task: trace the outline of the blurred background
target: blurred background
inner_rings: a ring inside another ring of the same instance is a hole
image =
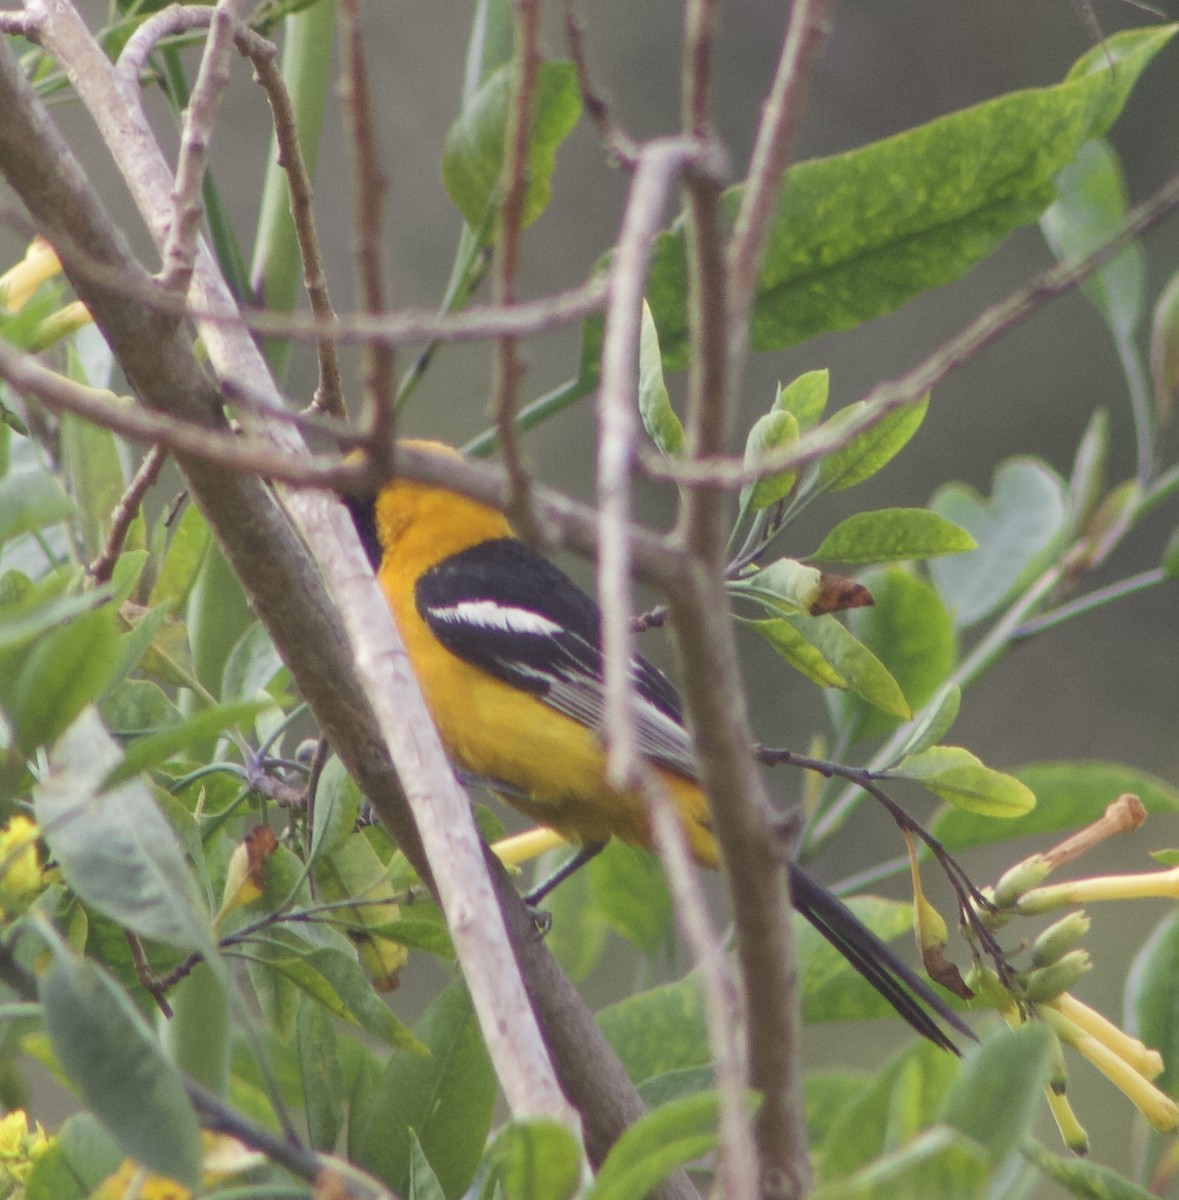
[[[803,554],[839,519],[860,508],[925,504],[939,484],[962,479],[987,495],[996,466],[1012,455],[1037,455],[1065,474],[1094,409],[1108,407],[1113,432],[1112,481],[1133,474],[1133,444],[1125,387],[1111,340],[1090,303],[1077,293],[1055,301],[936,388],[925,425],[900,458],[863,487],[813,506],[781,548]],[[1096,38],[1079,0],[992,0],[988,3],[843,0],[816,66],[796,158],[841,152],[1009,90],[1055,83]],[[1179,781],[1179,587],[1153,589],[1024,645],[967,694],[952,738],[1001,770],[1038,759],[1098,758],[1125,762]],[[438,160],[443,139],[458,110],[471,4],[448,0],[385,0],[367,5],[363,20],[389,189],[385,228],[391,303],[435,306],[444,291],[461,223],[440,182]],[[906,371],[984,308],[1052,261],[1037,228],[1020,231],[970,276],[860,329],[815,340],[787,353],[755,356],[745,376],[739,438],[772,401],[776,384],[814,367],[831,368],[831,409],[856,400],[875,383]],[[678,124],[682,5],[668,0],[584,0],[591,66],[619,121],[638,138],[674,131]],[[559,154],[552,205],[526,237],[520,295],[541,295],[580,281],[617,235],[627,179],[608,164],[585,120]],[[775,67],[787,9],[772,0],[731,0],[723,6],[714,85],[716,124],[739,176],[748,157],[763,97]],[[1111,136],[1126,171],[1131,203],[1144,199],[1179,167],[1179,44],[1171,44],[1144,74]],[[269,124],[265,103],[239,63],[212,151],[212,163],[243,246],[252,244]],[[469,345],[441,351],[405,414],[404,431],[462,443],[487,425],[490,351]],[[823,699],[759,645],[747,646],[748,677],[759,739],[803,750],[826,723]],[[332,105],[318,171],[316,208],[335,304],[342,311],[354,307],[350,171],[341,115]],[[1166,909],[1159,901],[1097,914],[1090,944],[1099,966],[1079,992],[1114,1015],[1131,955]],[[585,400],[524,440],[537,477],[587,499],[591,494],[593,413]],[[817,865],[822,877],[835,881],[901,849],[888,820],[866,809]],[[1172,504],[1141,526],[1089,586],[1155,566],[1179,515]],[[530,343],[523,397],[533,399],[575,374],[579,345],[573,332]],[[1149,849],[1179,845],[1179,824],[1160,818],[1084,868],[1145,869]],[[64,127],[104,194],[125,196],[83,111],[61,105]],[[889,1053],[901,1027],[889,1024],[889,1045],[880,1044],[882,1026],[813,1033],[816,1054],[837,1048],[841,1062]],[[1149,306],[1179,266],[1179,215],[1146,237]],[[1125,1151],[1129,1106],[1113,1104],[1106,1128],[1088,1111],[1096,1161],[1118,1162]],[[634,958],[612,957],[587,986],[595,1004],[634,983]],[[1094,14],[1105,32],[1158,19],[1129,3],[1099,3]],[[301,349],[294,356],[286,390],[301,406],[315,385],[311,356]],[[673,495],[645,486],[642,513],[657,526],[671,519]],[[966,863],[980,883],[1034,847],[1022,847]],[[564,57],[559,5],[547,5],[545,54]],[[773,786],[786,802],[797,799],[801,782],[780,771]],[[127,201],[124,227],[146,254],[146,240]],[[4,262],[16,255],[21,240],[7,227],[0,231]],[[644,654],[668,662],[658,632],[643,642]],[[174,148],[172,121],[161,104],[157,111]],[[1172,434],[1163,462],[1174,462],[1178,441]],[[1174,0],[1163,0],[1165,18],[1179,17]],[[563,563],[584,581],[585,564]],[[105,9],[90,3],[96,25]]]

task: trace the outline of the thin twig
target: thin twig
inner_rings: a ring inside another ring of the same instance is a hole
[[[380,166],[360,19],[359,0],[342,0],[339,13],[343,34],[343,69],[340,88],[348,118],[348,130],[352,159],[357,269],[363,310],[375,316],[384,313],[382,213],[387,183]],[[392,452],[396,386],[394,355],[386,343],[369,343],[365,358],[365,409],[361,424],[372,434],[371,450],[380,464],[387,464]]]
[[[31,41],[37,41],[37,30],[38,26],[36,20],[26,13],[14,12],[0,12],[0,35],[22,37]]]
[[[213,464],[238,474],[262,477],[295,488],[315,488],[344,493],[368,493],[389,477],[373,474],[371,464],[358,461],[341,462],[331,457],[295,456],[258,438],[242,439],[155,412],[111,403],[108,395],[79,385],[43,366],[40,362],[0,339],[0,376],[17,392],[33,396],[55,411],[68,411],[136,441],[161,444],[173,452]],[[403,447],[398,452],[399,474],[449,488],[503,510],[507,507],[506,490],[501,472],[484,464],[465,461],[439,464],[438,456]],[[596,511],[548,488],[535,488],[533,502],[543,521],[549,548],[565,547],[592,558],[598,554],[600,531]],[[684,554],[644,527],[629,529],[636,576],[656,587],[674,590],[683,580]]]
[[[791,5],[789,21],[775,77],[763,111],[741,197],[741,204],[727,251],[727,273],[730,287],[729,338],[730,370],[740,371],[745,357],[751,313],[759,269],[797,126],[805,105],[811,64],[828,24],[833,0],[797,0]],[[739,380],[733,379],[734,393],[739,389]]]
[[[756,1186],[757,1180],[754,1168],[757,1158],[748,1112],[745,1087],[747,1073],[741,1038],[745,1022],[741,991],[722,938],[716,933],[697,873],[690,859],[684,827],[665,786],[647,765],[640,772],[642,792],[650,819],[654,844],[664,867],[676,920],[696,964],[721,1110],[720,1124],[726,1161],[723,1173],[740,1187]]]
[[[967,873],[936,837],[927,830],[883,790],[875,773],[867,768],[846,766],[832,761],[804,755],[786,749],[757,746],[755,752],[758,760],[769,765],[787,764],[815,772],[826,778],[841,778],[853,784],[880,803],[904,832],[914,835],[924,843],[938,863],[955,893],[962,923],[978,940],[1005,980],[1011,973],[1001,948],[991,932],[979,919],[979,912],[992,910],[993,906],[972,881]]]
[[[312,838],[318,790],[320,779],[331,754],[331,747],[327,738],[322,736],[317,741],[308,776],[303,790],[302,807],[304,814],[306,852],[309,859],[312,847]]]
[[[538,67],[539,0],[515,0],[511,98],[499,190],[500,200],[492,280],[493,303],[510,307],[515,299],[529,179],[528,156],[532,105]],[[533,542],[536,536],[536,526],[529,500],[530,481],[522,460],[515,421],[519,386],[524,370],[516,337],[504,336],[497,339],[494,359],[493,414],[510,489],[512,514],[523,535]]]
[[[1168,577],[1163,568],[1153,568],[1093,591],[1030,619],[1011,634],[1011,643],[1016,644],[1112,602],[1148,589],[1166,581]]]
[[[733,626],[727,617],[723,573],[728,528],[726,492],[714,487],[683,492],[677,532],[693,563],[692,586],[667,598],[679,646],[687,710],[729,878],[745,1013],[748,1084],[764,1097],[755,1119],[757,1163],[739,1162],[725,1139],[723,1164],[726,1190],[737,1196],[802,1196],[811,1183],[800,1063],[797,973],[786,875],[773,849],[772,810],[748,752],[751,736]],[[692,172],[685,178],[689,324],[691,348],[685,427],[690,461],[726,454],[736,405],[732,385],[740,370],[728,359],[728,279],[725,269],[718,173]],[[691,0],[685,30],[683,121],[685,129],[704,139],[709,131],[708,95],[716,6],[713,0]]]
[[[185,296],[194,268],[198,236],[203,210],[201,189],[207,155],[222,100],[230,80],[229,64],[235,28],[242,23],[251,0],[218,0],[190,101],[184,114],[172,201],[172,217],[162,253],[163,265],[162,285],[165,291]]]
[[[131,929],[124,929],[124,934],[131,956],[137,979],[142,987],[152,996],[162,1016],[166,1019],[172,1019],[173,1011],[166,998],[165,991],[153,973],[140,937]]]
[[[154,281],[137,278],[95,260],[77,240],[64,231],[54,245],[59,257],[69,260],[71,271],[157,313],[207,324],[303,342],[330,340],[338,344],[387,343],[394,346],[411,343],[484,341],[501,336],[525,337],[556,331],[593,316],[604,308],[609,290],[609,274],[599,274],[565,291],[508,306],[477,305],[455,312],[408,308],[380,314],[348,313],[328,316],[255,310],[180,298],[162,293]],[[12,216],[8,221],[30,241],[36,230]],[[278,411],[277,405],[265,411]]]
[[[686,135],[704,139],[711,136],[710,95],[712,76],[713,53],[720,20],[720,0],[691,0],[686,8],[684,41],[682,61],[682,128]]]
[[[99,585],[109,581],[129,530],[140,509],[143,497],[157,479],[167,456],[166,452],[160,445],[155,445],[148,452],[112,514],[110,529],[100,553],[87,567],[87,573],[94,584]]]
[[[213,19],[213,8],[196,5],[171,5],[148,16],[129,37],[118,58],[117,69],[124,83],[130,87],[137,87],[150,55],[161,41],[168,37],[207,28]]]
[[[625,168],[632,169],[636,164],[639,152],[638,144],[615,119],[606,100],[594,83],[586,55],[584,29],[577,10],[577,0],[565,0],[565,27],[570,56],[577,72],[583,104],[607,152]]]
[[[280,70],[272,54],[257,54],[252,40],[240,39],[238,48],[252,60],[257,80],[265,92],[272,113],[279,163],[286,171],[290,209],[303,264],[304,283],[312,311],[319,320],[330,321],[334,318],[314,217],[311,182],[302,151],[294,109]],[[319,378],[312,403],[312,411],[325,413],[340,420],[347,420],[347,413],[335,340],[326,336],[316,339]]]
[[[634,786],[639,769],[631,662],[633,638],[630,619],[632,597],[630,540],[625,534],[630,525],[630,477],[635,451],[639,338],[644,290],[651,247],[677,179],[701,152],[697,143],[686,139],[664,139],[641,149],[614,254],[613,282],[604,325],[598,410],[597,495],[601,524],[597,587],[601,610],[605,690],[605,725],[610,781],[619,789]]]

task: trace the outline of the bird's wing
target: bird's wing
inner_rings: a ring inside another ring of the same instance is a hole
[[[563,571],[514,538],[488,540],[450,557],[423,573],[414,589],[417,610],[439,642],[458,657],[532,695],[581,724],[601,730],[604,718],[604,691],[599,608]],[[637,654],[631,661],[639,750],[644,756],[692,779],[696,773],[691,743],[681,717],[678,694],[664,675]]]

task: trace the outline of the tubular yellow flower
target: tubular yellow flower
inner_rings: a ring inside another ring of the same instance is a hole
[[[1036,888],[1025,893],[1016,903],[1017,912],[1027,915],[1046,912],[1058,907],[1085,904],[1097,901],[1151,898],[1179,898],[1179,867],[1164,871],[1100,876]]]
[[[1085,1156],[1089,1153],[1090,1143],[1088,1133],[1079,1122],[1066,1095],[1046,1088],[1047,1101],[1052,1115],[1065,1146],[1076,1155]]]
[[[544,826],[539,826],[518,834],[499,839],[492,845],[491,849],[505,866],[516,866],[551,850],[569,846],[567,840],[554,830]]]
[[[1130,1036],[1098,1012],[1066,992],[1050,1003],[1070,1021],[1124,1060],[1147,1079],[1157,1078],[1164,1068],[1162,1055],[1139,1040]]]
[[[53,248],[42,238],[36,237],[31,242],[22,261],[11,268],[0,277],[0,305],[14,313],[19,311],[26,305],[42,282],[60,273],[61,267]]]
[[[30,349],[43,350],[91,323],[93,319],[86,305],[81,301],[73,301],[40,321],[35,327],[30,337]]]
[[[1057,1009],[1049,1005],[1039,1010],[1044,1019],[1050,1023],[1064,1042],[1071,1045],[1089,1061],[1141,1111],[1153,1128],[1165,1134],[1179,1131],[1179,1104],[1166,1095],[1123,1058],[1068,1019]]]

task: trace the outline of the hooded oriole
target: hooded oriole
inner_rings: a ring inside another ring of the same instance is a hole
[[[506,517],[488,506],[440,487],[397,478],[373,497],[346,500],[396,622],[444,746],[461,774],[479,779],[519,810],[587,850],[597,850],[613,836],[650,849],[650,829],[641,797],[613,789],[607,781],[605,752],[599,735],[604,700],[599,608],[566,574],[514,537]],[[930,1012],[968,1036],[974,1036],[961,1019],[833,894],[792,863],[789,873],[793,905],[918,1032],[946,1049],[956,1049]],[[707,800],[697,782],[694,758],[675,689],[661,672],[637,654],[630,665],[636,694],[637,742],[674,799],[694,858],[707,867],[721,865]],[[419,442],[411,445],[456,457],[450,446]]]

